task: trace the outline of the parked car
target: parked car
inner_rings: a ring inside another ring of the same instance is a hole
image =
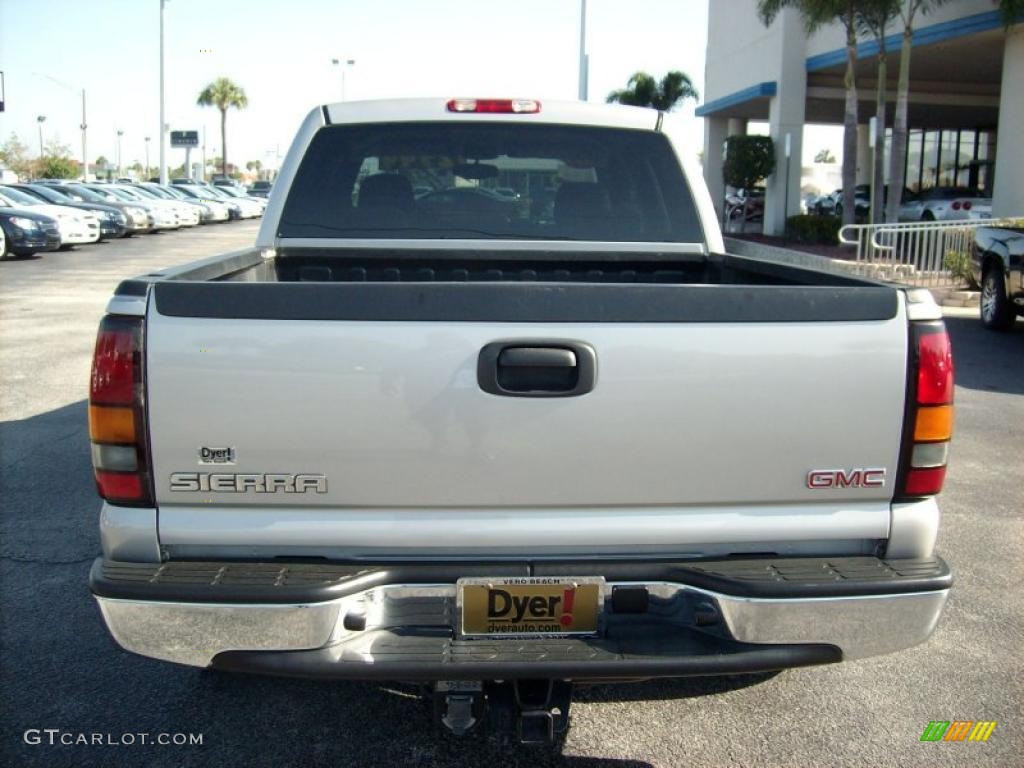
[[[232,185],[196,185],[206,191],[214,199],[220,200],[229,205],[237,208],[237,218],[241,219],[250,218],[257,218],[261,216],[266,205],[266,200],[249,198],[241,188],[237,188]],[[236,195],[235,189],[239,190]]]
[[[133,186],[160,199],[174,202],[189,209],[190,213],[198,217],[198,223],[207,223],[213,219],[212,211],[202,203],[183,197],[178,197],[157,183],[147,182],[141,182]]]
[[[726,196],[726,215],[729,220],[739,220],[743,218],[745,210],[747,221],[754,222],[763,220],[765,200],[765,187],[756,187],[751,189],[737,189],[733,194]]]
[[[870,185],[856,185],[854,192],[855,219],[864,219],[870,215]],[[843,199],[842,190],[837,190],[833,195],[837,195],[834,200],[834,216],[843,217]]]
[[[174,190],[194,200],[210,205],[219,205],[227,212],[229,220],[241,219],[241,206],[234,202],[214,193],[212,189],[203,185],[188,183],[181,183],[176,179],[173,184]]]
[[[51,181],[39,181],[38,185],[46,187],[66,196],[72,201],[93,202],[100,203],[121,210],[126,218],[126,238],[136,234],[149,232],[153,229],[152,221],[146,209],[139,205],[124,201],[113,196],[104,196],[78,183]]]
[[[45,215],[53,217],[57,222],[61,238],[60,248],[67,251],[77,245],[93,243],[100,239],[100,225],[99,218],[90,212],[77,210],[71,207],[44,202],[39,198],[8,186],[0,186],[0,198],[7,202],[12,206],[35,210]]]
[[[141,184],[132,183],[128,185],[120,185],[121,189],[133,194],[142,200],[159,204],[174,212],[180,226],[191,227],[199,225],[201,218],[201,214],[197,207],[178,200],[165,198]]]
[[[267,198],[254,197],[248,194],[245,188],[229,186],[219,186],[216,190],[234,200],[243,201],[246,207],[246,214],[253,214],[245,216],[252,218],[262,215],[266,209],[268,202]]]
[[[127,229],[127,215],[120,209],[110,204],[75,200],[62,191],[60,187],[34,183],[21,183],[9,185],[25,193],[36,197],[43,202],[65,206],[91,212],[97,216],[99,221],[101,239],[108,238],[119,238],[125,236]]]
[[[272,182],[268,181],[255,181],[248,189],[249,196],[267,198],[272,188]]]
[[[0,252],[0,257],[6,258],[10,255],[28,256],[38,252],[55,251],[61,247],[61,239],[58,221],[53,217],[39,213],[31,208],[27,209],[18,208],[0,199],[0,227],[4,235],[0,238],[3,242]]]
[[[191,196],[181,185],[151,185],[171,198],[181,200],[197,206],[200,210],[203,223],[214,222],[223,222],[230,220],[230,210],[228,206],[220,202],[209,200],[202,200],[195,196]]]
[[[140,196],[131,194],[113,184],[102,184],[96,183],[83,185],[104,199],[110,201],[118,201],[129,204],[144,210],[150,223],[150,232],[162,231],[176,229],[181,225],[173,210],[161,205],[157,205],[156,201],[140,200]]]
[[[820,215],[841,217],[843,212],[843,189],[837,189],[830,193],[819,197],[808,205],[809,212]],[[863,218],[870,215],[870,185],[857,185],[854,190],[855,208],[855,218]]]
[[[234,672],[336,680],[417,680],[428,690],[436,723],[460,735],[488,723],[523,742],[555,742],[568,728],[573,682],[749,673],[838,662],[899,651],[927,641],[939,620],[953,584],[949,568],[934,552],[953,415],[953,361],[941,311],[927,291],[729,255],[681,120],[649,110],[554,101],[409,99],[401,101],[319,106],[307,115],[288,154],[289,173],[252,246],[122,282],[98,330],[90,392],[90,431],[103,553],[90,569],[90,587],[113,638],[126,650],[163,661]],[[423,176],[451,183],[459,162],[500,163],[496,155],[525,166],[571,165],[579,176],[556,187],[553,211],[533,209],[515,225],[474,217],[480,196],[451,195],[443,219],[420,209],[413,190]],[[399,147],[409,167],[360,177],[358,170]],[[884,675],[901,661],[870,667]]]
[[[818,215],[824,215],[828,216],[835,215],[835,207],[836,201],[841,195],[841,190],[834,190],[836,191],[819,196],[812,201],[808,205],[809,212]]]
[[[927,189],[902,199],[899,217],[901,221],[925,221],[983,220],[991,218],[991,197],[979,190],[961,187],[950,187],[946,186]]]
[[[218,175],[211,178],[209,184],[210,186],[223,187],[236,187],[242,189],[243,187],[240,181],[233,178]]]
[[[1007,330],[1013,326],[1017,316],[1024,316],[1024,228],[1003,228],[980,226],[975,231],[972,267],[974,277],[982,289],[980,308],[981,319],[985,327],[994,330]]]

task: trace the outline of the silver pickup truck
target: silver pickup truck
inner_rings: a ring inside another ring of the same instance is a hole
[[[514,99],[456,99],[342,103],[315,109],[307,116],[286,158],[254,247],[124,281],[99,329],[90,390],[90,438],[101,511],[103,554],[91,570],[91,589],[112,635],[124,649],[156,659],[214,669],[314,678],[416,680],[429,687],[439,721],[458,734],[487,722],[527,741],[556,741],[567,727],[572,683],[767,671],[887,653],[922,643],[936,626],[951,585],[950,570],[933,552],[953,415],[953,360],[940,312],[928,293],[726,254],[711,202],[669,116],[646,109]]]

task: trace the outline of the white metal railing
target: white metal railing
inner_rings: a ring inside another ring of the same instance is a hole
[[[856,224],[843,226],[839,233],[840,244],[856,246],[856,257],[851,270],[872,277],[914,285],[931,287],[952,286],[960,282],[960,278],[952,268],[954,259],[971,259],[975,230],[980,226],[1021,226],[1021,218],[1005,218],[930,222]]]

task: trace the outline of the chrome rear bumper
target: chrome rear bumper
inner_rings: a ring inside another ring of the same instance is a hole
[[[455,583],[387,583],[367,585],[369,571],[359,571],[353,580],[366,585],[342,596],[313,602],[239,602],[237,593],[226,602],[136,599],[95,594],[110,633],[125,650],[162,660],[203,667],[211,665],[219,654],[249,651],[312,651],[323,649],[332,660],[345,663],[347,677],[358,677],[361,665],[369,677],[378,677],[384,662],[407,646],[421,653],[450,656],[457,610]],[[892,652],[924,642],[934,629],[949,593],[948,569],[936,588],[906,592],[854,594],[814,597],[750,597],[683,583],[640,580],[607,581],[604,587],[604,623],[607,636],[646,627],[666,640],[658,653],[670,657],[684,652],[673,649],[671,638],[688,634],[733,648],[737,643],[758,646],[818,645],[835,647],[839,652],[826,660],[853,659]],[[645,587],[650,598],[644,613],[616,613],[612,599],[615,587]],[[596,641],[573,640],[556,649],[549,642],[535,662],[551,661],[552,674],[560,674],[558,654],[600,643]],[[501,676],[500,653],[495,657],[494,674]],[[576,677],[586,666],[571,666]],[[486,640],[499,648],[502,641]]]

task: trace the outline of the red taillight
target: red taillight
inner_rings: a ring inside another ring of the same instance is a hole
[[[948,335],[943,327],[936,331],[918,334],[918,355],[917,404],[938,405],[951,403],[953,398],[954,376],[952,353]]]
[[[153,504],[146,439],[143,375],[143,318],[108,315],[101,322],[97,338],[90,381],[89,431],[92,442],[92,455],[96,484],[100,496],[111,503],[133,506],[147,506]]]
[[[958,211],[961,209],[961,202],[959,201],[954,201],[951,206],[953,210]]]
[[[962,204],[963,210],[967,211],[971,210],[973,204],[969,201],[964,201]]]
[[[945,476],[949,442],[952,437],[954,381],[954,369],[950,341],[943,322],[912,323],[910,360],[912,384],[908,399],[901,466],[898,499],[905,500],[938,494],[942,488]]]
[[[499,113],[528,114],[540,112],[541,105],[539,101],[532,99],[487,99],[465,98],[452,98],[447,103],[448,112],[465,113]]]
[[[132,327],[120,328],[111,320],[108,328],[101,327],[97,337],[90,382],[90,400],[91,404],[116,405],[131,405],[134,400],[134,372],[137,329]]]
[[[145,495],[141,477],[135,473],[119,473],[96,470],[95,475],[98,491],[103,498],[114,503],[125,501],[135,503]]]
[[[946,474],[946,467],[911,469],[907,474],[904,488],[906,495],[914,497],[935,495],[941,492]]]

